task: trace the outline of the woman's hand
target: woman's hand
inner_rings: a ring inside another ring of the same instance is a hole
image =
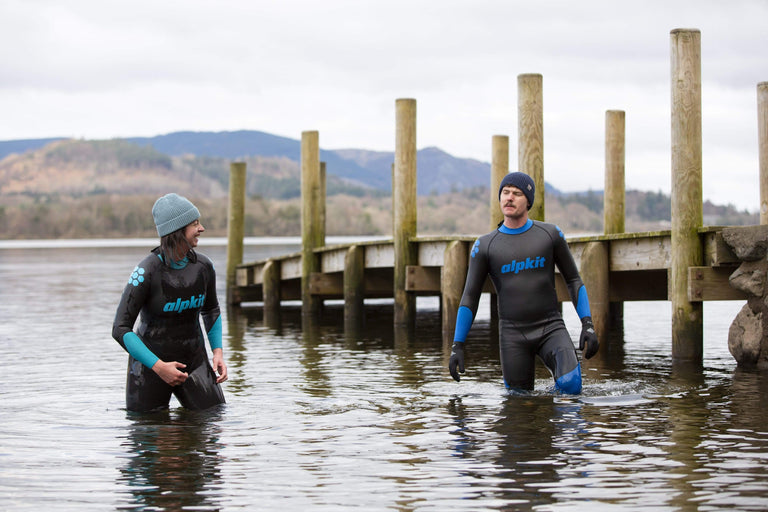
[[[188,377],[187,373],[180,371],[186,367],[186,365],[182,363],[174,361],[170,362],[166,362],[159,360],[152,366],[152,370],[168,384],[172,386],[177,386],[183,384]]]
[[[219,383],[226,381],[228,377],[227,372],[227,367],[223,357],[223,351],[221,348],[213,349],[213,358],[212,363],[214,371],[217,373],[217,378],[216,382]]]

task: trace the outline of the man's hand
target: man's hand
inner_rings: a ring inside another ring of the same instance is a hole
[[[579,341],[579,350],[583,351],[584,358],[589,359],[597,353],[599,348],[599,342],[595,332],[591,317],[587,316],[582,318],[582,329]]]
[[[188,377],[187,373],[180,371],[186,367],[186,365],[182,363],[174,361],[170,362],[166,362],[159,360],[153,365],[152,369],[163,381],[172,386],[177,386],[183,384]]]
[[[217,378],[216,382],[219,383],[226,381],[228,377],[227,371],[227,367],[224,361],[223,355],[223,351],[221,348],[213,349],[213,359],[212,363],[214,371],[217,373]]]
[[[452,350],[449,362],[449,370],[451,375],[455,381],[459,382],[460,378],[459,373],[464,373],[464,352],[463,350],[464,342],[454,342],[452,346]],[[456,371],[458,366],[458,372]]]

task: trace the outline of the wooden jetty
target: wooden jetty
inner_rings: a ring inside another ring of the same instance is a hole
[[[231,164],[230,228],[227,275],[228,303],[237,305],[248,302],[260,303],[268,316],[278,311],[283,301],[301,301],[303,314],[316,315],[326,299],[344,299],[345,323],[361,318],[366,298],[393,298],[395,325],[407,325],[414,321],[417,295],[440,296],[444,337],[451,337],[466,275],[470,249],[476,235],[421,237],[416,233],[416,100],[396,99],[396,137],[393,170],[393,235],[391,239],[332,246],[325,245],[325,169],[319,158],[319,135],[315,130],[301,133],[302,251],[260,261],[242,263],[242,228],[245,164]],[[729,286],[729,277],[741,262],[723,241],[722,227],[703,227],[702,172],[700,32],[695,29],[671,30],[672,90],[672,225],[669,231],[624,234],[624,111],[606,111],[604,235],[570,238],[568,242],[588,291],[595,327],[602,340],[610,324],[621,321],[624,301],[664,300],[672,303],[672,355],[674,362],[701,363],[703,356],[702,301],[747,299],[744,293]],[[542,76],[534,73],[518,76],[518,169],[531,175],[536,184],[536,198],[529,217],[545,221],[543,141]],[[768,83],[758,84],[761,224],[768,224]],[[497,134],[492,141],[489,232],[502,220],[496,193],[502,177],[509,171],[509,137]],[[560,301],[570,302],[564,281],[557,275],[557,291]],[[488,281],[485,288],[495,302],[493,285]]]

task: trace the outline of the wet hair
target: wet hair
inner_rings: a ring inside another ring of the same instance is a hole
[[[176,261],[177,254],[181,252],[181,249],[184,249],[184,254],[189,257],[190,261],[196,261],[196,255],[194,251],[190,246],[184,235],[185,228],[181,228],[165,236],[161,237],[160,246],[160,254],[162,255],[164,263],[169,266]]]

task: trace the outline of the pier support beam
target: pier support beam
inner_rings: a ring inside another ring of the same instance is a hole
[[[671,262],[669,272],[669,298],[672,304],[672,357],[677,363],[703,364],[703,302],[689,302],[688,297],[688,267],[703,265],[703,253],[698,231],[703,224],[702,187],[702,120],[701,97],[701,35],[698,29],[676,29],[671,32],[671,90],[672,94],[671,131],[672,146],[671,151],[672,173],[671,208]]]
[[[591,313],[596,333],[601,344],[607,342],[607,328],[609,324],[609,257],[606,243],[600,242],[590,242],[585,246],[581,257],[580,274],[588,292]]]
[[[356,245],[352,245],[347,251],[345,256],[343,280],[344,306],[344,319],[346,331],[354,331],[358,330],[362,323],[364,316],[364,299],[365,295],[364,278],[364,247]]]
[[[301,146],[301,197],[302,269],[301,287],[302,303],[302,311],[303,315],[319,313],[322,303],[321,299],[312,296],[310,292],[310,277],[312,273],[319,271],[319,261],[313,250],[323,245],[324,227],[320,226],[321,210],[319,203],[321,199],[321,178],[319,154],[319,133],[315,131],[306,131],[302,133]]]
[[[492,137],[492,154],[490,184],[489,213],[489,231],[494,231],[504,219],[499,204],[499,197],[498,190],[502,180],[506,174],[510,172],[509,167],[509,137],[504,135],[496,135]]]
[[[604,234],[610,234],[625,233],[625,112],[618,110],[607,110],[605,121],[605,180],[604,203]],[[623,316],[624,306],[622,302],[610,302],[608,308],[607,327],[618,327],[623,325]],[[591,288],[587,289],[591,292]]]
[[[393,180],[393,231],[394,253],[394,324],[399,325],[410,325],[415,321],[416,299],[414,295],[406,291],[407,266],[417,264],[416,250],[410,240],[417,235],[417,174],[416,159],[417,155],[416,142],[416,99],[397,99],[396,104],[396,131],[395,160]]]
[[[243,262],[244,229],[244,209],[246,193],[246,164],[242,162],[230,163],[228,218],[227,266],[226,271],[226,285],[227,303],[231,305],[239,305],[241,301],[235,283],[237,266]]]
[[[442,332],[444,343],[453,341],[456,317],[461,299],[468,269],[468,248],[464,242],[452,241],[447,246],[444,253],[444,262],[441,271],[441,294]]]
[[[273,260],[268,260],[264,266],[262,276],[262,291],[265,323],[269,326],[279,325],[281,302],[281,295],[280,262]]]
[[[759,162],[760,204],[760,225],[768,224],[768,82],[760,82],[757,87],[758,127]]]
[[[543,156],[543,79],[541,74],[520,74],[518,78],[518,170],[527,174],[533,178],[536,187],[533,206],[529,212],[529,217],[534,220],[545,221],[545,194]]]

